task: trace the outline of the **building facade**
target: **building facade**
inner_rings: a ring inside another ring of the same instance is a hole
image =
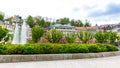
[[[60,31],[65,35],[72,33],[76,33],[75,27],[68,24],[68,25],[63,24],[65,25],[59,24],[55,24],[57,25],[52,25],[51,27],[52,29],[56,29],[56,30]]]

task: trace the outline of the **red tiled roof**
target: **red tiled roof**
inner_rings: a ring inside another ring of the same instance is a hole
[[[96,30],[96,27],[75,27],[76,30]]]
[[[75,27],[76,30],[87,30],[87,28],[85,27]]]

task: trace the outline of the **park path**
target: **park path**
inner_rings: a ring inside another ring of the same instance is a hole
[[[10,63],[0,63],[0,68],[120,68],[120,56],[116,56],[112,57],[108,57],[100,58],[84,59],[80,59],[68,60],[64,60],[50,61],[44,61],[30,62],[24,62]]]

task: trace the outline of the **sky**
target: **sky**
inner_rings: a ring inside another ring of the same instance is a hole
[[[19,15],[23,17],[24,18],[25,18],[29,15],[36,16],[41,16],[50,18],[55,19],[66,17],[68,17],[68,18],[77,20],[79,19],[83,21],[83,22],[87,19],[92,25],[99,24],[97,25],[108,24],[112,24],[119,23],[120,21],[120,0],[0,0],[0,11],[4,12],[6,17],[12,16],[15,15]]]

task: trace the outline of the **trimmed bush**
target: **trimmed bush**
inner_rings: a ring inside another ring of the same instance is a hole
[[[5,54],[6,46],[0,44],[0,54]]]
[[[103,44],[97,44],[100,48],[100,52],[107,52],[108,50],[108,49],[105,44],[101,45]],[[108,43],[107,45],[109,45]],[[111,45],[111,47],[112,47],[112,46]]]
[[[114,47],[116,46],[107,45],[106,46],[109,52],[110,51],[118,51],[118,48]]]
[[[114,46],[109,44],[32,44],[18,45],[9,44],[5,45],[0,45],[0,54],[52,54],[67,53],[94,53],[101,52],[114,51],[118,51],[117,47]]]
[[[96,52],[94,53],[98,52],[101,52],[101,50],[99,46],[95,44],[91,44],[93,45],[87,45],[87,46],[89,50],[89,52]]]
[[[6,46],[3,45],[5,49],[5,51],[2,51],[6,54],[23,54],[23,49],[24,51],[23,46],[24,45],[4,45]]]

